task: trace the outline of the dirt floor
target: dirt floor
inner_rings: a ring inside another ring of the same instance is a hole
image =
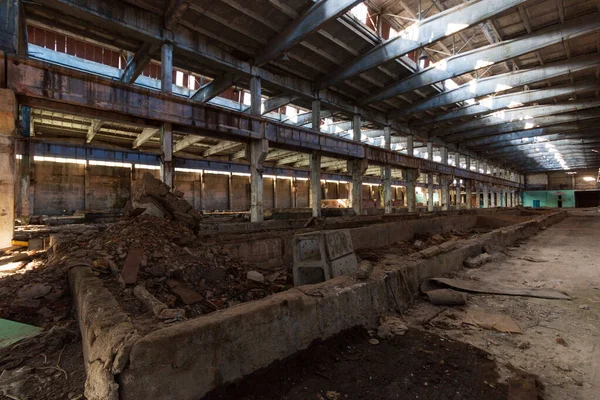
[[[239,399],[258,400],[322,400],[363,399],[367,400],[408,399],[450,400],[469,399],[506,400],[508,391],[507,386],[497,384],[498,376],[493,358],[485,352],[468,345],[415,329],[409,330],[402,336],[397,336],[389,340],[378,340],[376,344],[370,344],[370,334],[363,328],[356,328],[325,341],[256,373],[235,384],[217,390],[205,396],[203,400],[235,400]]]
[[[600,396],[600,251],[598,236],[600,229],[600,213],[595,210],[572,210],[569,217],[517,246],[505,250],[509,257],[503,261],[488,264],[478,269],[461,271],[455,277],[478,280],[501,285],[537,288],[551,288],[565,291],[574,299],[570,301],[490,295],[470,295],[468,306],[457,309],[478,309],[507,315],[513,318],[522,330],[524,334],[511,334],[473,328],[472,326],[457,326],[452,316],[457,308],[443,308],[421,301],[413,306],[405,316],[409,325],[422,326],[431,332],[467,343],[490,352],[499,364],[501,376],[505,378],[510,375],[513,366],[537,375],[545,387],[545,400],[599,400]]]

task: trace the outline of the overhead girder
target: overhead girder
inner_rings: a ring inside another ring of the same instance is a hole
[[[527,0],[507,0],[501,1],[489,0],[462,4],[417,22],[399,33],[397,37],[390,39],[322,78],[318,84],[318,88],[325,88],[350,78],[387,62],[405,55],[420,48],[463,30],[471,26],[494,16],[526,1]]]
[[[229,72],[241,79],[247,80],[254,76],[260,77],[264,88],[283,93],[292,93],[307,99],[319,98],[326,107],[352,114],[359,112],[364,119],[380,125],[390,125],[398,130],[418,134],[405,124],[395,121],[389,121],[385,113],[372,108],[357,107],[357,105],[329,90],[321,90],[316,94],[313,81],[301,78],[290,79],[289,76],[280,75],[242,60],[214,45],[211,40],[180,24],[172,33],[173,52],[175,61],[182,59],[208,66],[217,70]],[[36,6],[42,6],[59,12],[65,18],[79,23],[86,22],[108,31],[117,33],[130,41],[149,42],[155,45],[161,45],[164,41],[164,16],[154,14],[126,3],[113,4],[91,0],[36,0]],[[203,73],[201,67],[194,72]],[[75,25],[67,24],[67,29]],[[360,1],[352,1],[356,4]],[[190,65],[186,64],[188,70]]]
[[[529,90],[498,96],[492,96],[479,100],[477,103],[446,112],[436,117],[430,118],[418,125],[425,126],[459,118],[470,117],[505,109],[513,109],[536,102],[554,99],[563,96],[581,93],[588,91],[600,89],[600,81],[594,79],[575,83],[571,83],[542,89],[533,90]]]
[[[271,61],[296,44],[300,42],[330,20],[337,18],[363,0],[321,0],[311,7],[285,29],[273,38],[255,58],[254,64],[258,66],[264,65]]]
[[[584,110],[572,113],[563,114],[540,117],[518,121],[508,122],[503,124],[485,127],[469,131],[462,132],[455,134],[444,136],[444,140],[449,143],[460,142],[466,140],[488,136],[492,136],[501,134],[553,125],[573,123],[575,122],[598,118],[599,116],[597,111]]]
[[[312,111],[308,111],[308,112],[301,114],[297,115],[295,124],[296,126],[300,126],[308,124],[310,124],[312,120]],[[320,113],[320,119],[328,118],[335,114],[332,110],[322,110]],[[293,118],[294,117],[290,117],[286,119],[283,121],[285,122]]]
[[[89,127],[88,131],[86,135],[86,143],[91,143],[96,134],[98,133],[101,128],[103,124],[102,120],[93,119]]]
[[[298,97],[297,95],[289,94],[282,94],[277,96],[271,97],[263,102],[263,106],[262,115],[267,113],[278,109],[296,100]]]
[[[568,133],[563,133],[537,136],[533,138],[518,139],[506,141],[500,141],[491,145],[479,146],[478,150],[488,151],[491,150],[535,143],[549,143],[560,140],[567,139],[584,139],[598,137],[598,131],[595,129],[584,131],[579,131]]]
[[[143,130],[134,141],[132,146],[133,150],[139,147],[146,142],[159,133],[160,129],[158,128],[144,128]]]
[[[540,142],[521,144],[511,146],[498,149],[487,149],[485,152],[486,156],[493,157],[497,155],[511,153],[517,151],[526,151],[530,149],[547,149],[547,151],[551,152],[550,148],[560,151],[560,149],[569,148],[573,146],[584,148],[589,145],[597,145],[600,141],[600,137],[588,139],[569,139],[565,138],[554,141]]]
[[[551,79],[564,75],[577,72],[598,66],[600,62],[600,54],[596,53],[591,55],[585,55],[562,61],[547,64],[533,68],[514,71],[481,79],[473,80],[454,89],[437,94],[420,102],[389,112],[389,118],[397,118],[449,105],[498,93],[517,87],[529,85],[534,83]]]
[[[191,135],[187,135],[178,142],[173,146],[173,153],[175,153],[180,151],[192,145],[201,141],[203,137],[199,136]]]
[[[203,152],[203,157],[206,157],[226,151],[243,146],[244,146],[244,144],[240,142],[230,141],[223,141],[207,149]]]
[[[483,116],[471,121],[442,128],[444,136],[459,132],[472,130],[507,123],[551,115],[555,115],[600,107],[600,100],[588,101],[590,100],[580,100],[578,101],[568,101],[556,104],[550,104],[537,106],[523,107],[515,109],[504,110]]]
[[[283,165],[297,162],[302,160],[309,159],[309,154],[305,153],[299,153],[279,159],[276,161],[276,165]]]
[[[524,130],[469,140],[461,143],[461,146],[476,147],[490,145],[499,142],[529,138],[546,135],[576,132],[580,130],[585,130],[589,128],[594,128],[598,126],[598,122],[594,119],[588,119],[590,120],[578,121],[571,123],[553,125],[537,128]]]
[[[144,43],[128,60],[121,76],[120,81],[127,83],[133,83],[139,76],[143,72],[144,68],[148,65],[151,60],[151,52],[153,52],[157,49],[150,43]]]
[[[190,97],[193,100],[201,102],[207,102],[220,94],[234,85],[235,81],[234,75],[230,72],[226,72],[205,85],[192,94]]]
[[[419,88],[449,79],[510,59],[571,39],[597,31],[600,27],[600,13],[593,13],[556,26],[552,26],[522,37],[500,42],[459,54],[440,61],[421,71],[417,72],[406,78],[393,83],[378,91],[365,97],[360,104],[369,104],[385,100],[395,96],[415,90]]]

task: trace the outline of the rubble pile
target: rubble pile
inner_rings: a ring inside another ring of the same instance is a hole
[[[191,229],[195,229],[202,218],[201,214],[195,210],[191,204],[183,198],[184,193],[176,190],[172,191],[170,187],[149,173],[145,173],[142,178],[136,181],[132,189],[131,200],[126,206],[124,210],[124,217],[131,217],[139,215],[150,215],[162,218],[171,219]]]
[[[83,260],[84,264],[92,265],[94,271],[102,278],[106,279],[106,285],[121,302],[126,311],[131,314],[147,313],[149,308],[142,304],[138,307],[131,306],[130,302],[140,304],[140,289],[134,290],[135,286],[141,286],[169,309],[184,310],[187,317],[193,317],[228,307],[235,304],[265,297],[273,293],[285,290],[292,286],[286,269],[265,275],[255,268],[232,260],[218,248],[202,246],[192,230],[185,225],[156,216],[142,214],[134,218],[124,219],[86,241],[59,248],[52,262],[78,263],[75,259]]]

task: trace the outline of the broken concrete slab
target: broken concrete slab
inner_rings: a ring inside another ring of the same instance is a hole
[[[143,248],[131,248],[126,257],[124,266],[121,272],[121,275],[125,284],[136,284],[138,276],[141,263],[143,258],[144,252]]]
[[[184,283],[180,281],[174,280],[168,280],[167,283],[169,286],[171,291],[180,298],[183,303],[187,305],[192,305],[203,301],[204,299],[201,295]]]
[[[477,268],[490,261],[491,261],[491,256],[487,253],[482,253],[476,257],[470,258],[464,261],[464,265],[468,268]]]

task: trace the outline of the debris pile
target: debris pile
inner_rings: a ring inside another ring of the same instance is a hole
[[[182,224],[153,215],[140,215],[133,218],[124,219],[84,241],[73,241],[70,246],[59,246],[51,262],[90,265],[100,278],[105,279],[105,285],[121,303],[126,312],[137,315],[148,313],[161,320],[180,319],[184,316],[192,317],[223,309],[235,304],[261,298],[288,289],[292,284],[286,269],[273,271],[266,275],[245,264],[231,260],[226,253],[215,247],[202,246],[192,229]]]
[[[139,215],[150,215],[162,218],[171,219],[191,229],[195,229],[202,218],[201,214],[195,210],[191,204],[183,198],[184,193],[176,190],[172,191],[170,187],[147,172],[142,178],[136,181],[132,189],[131,200],[126,206],[124,210],[124,217],[133,217]]]

